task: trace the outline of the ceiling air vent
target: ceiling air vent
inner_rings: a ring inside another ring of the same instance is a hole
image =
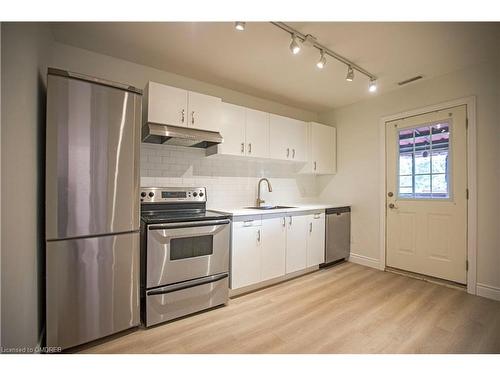
[[[398,85],[401,86],[414,82],[423,78],[422,74],[417,76],[413,77],[403,81],[398,82]]]

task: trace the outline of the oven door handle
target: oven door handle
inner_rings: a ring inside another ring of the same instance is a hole
[[[206,284],[222,280],[228,277],[228,273],[223,273],[225,274],[221,274],[205,277],[202,278],[179,283],[172,285],[159,288],[152,290],[146,292],[148,296],[165,294]]]
[[[149,231],[150,230],[175,229],[188,228],[209,226],[229,224],[231,220],[227,219],[222,220],[218,220],[202,221],[191,222],[173,223],[167,223],[159,225],[152,225],[148,226]]]

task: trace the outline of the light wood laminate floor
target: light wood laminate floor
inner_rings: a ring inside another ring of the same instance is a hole
[[[466,294],[464,291],[366,267],[351,263],[343,263],[332,268],[326,269],[230,300],[228,306],[220,308],[145,330],[141,329],[109,341],[81,349],[82,353],[500,353],[500,302]]]

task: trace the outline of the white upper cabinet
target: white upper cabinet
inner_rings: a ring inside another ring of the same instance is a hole
[[[215,154],[222,155],[234,155],[261,158],[269,158],[269,114],[264,112],[222,102],[221,105],[221,118],[220,125],[218,130],[221,134],[224,140],[222,144],[213,146],[207,150],[207,155],[211,155]]]
[[[246,109],[243,107],[227,103],[221,103],[221,119],[219,131],[224,139],[223,143],[214,147],[218,148],[217,152],[218,154],[233,155],[245,155],[246,147],[245,131]]]
[[[189,91],[153,82],[149,82],[145,89],[144,94],[143,119],[143,123],[152,122],[178,126],[187,126],[188,92]]]
[[[336,128],[317,123],[312,122],[308,124],[307,163],[301,171],[301,173],[318,174],[336,174]]]
[[[193,92],[149,81],[144,93],[144,98],[143,123],[152,122],[170,125],[196,128],[215,131],[219,131],[221,116],[221,99],[211,96]]]
[[[320,213],[316,213],[308,216],[309,226],[308,225],[307,246],[307,267],[318,265],[324,263],[325,257],[325,216],[324,211]]]
[[[190,91],[188,94],[188,127],[213,131],[219,131],[221,119],[221,99],[219,98]]]
[[[269,157],[269,113],[246,108],[246,156],[264,158]]]
[[[270,157],[276,159],[303,162],[307,161],[307,125],[302,121],[273,114],[270,114],[270,130],[269,134],[270,150]]]

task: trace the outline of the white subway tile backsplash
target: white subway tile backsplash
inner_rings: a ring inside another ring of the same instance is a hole
[[[262,193],[263,198],[268,203],[282,204],[310,200],[317,197],[316,177],[298,174],[298,165],[274,161],[225,159],[221,157],[206,157],[204,149],[189,148],[173,146],[141,144],[141,186],[202,186],[207,188],[208,207],[246,206],[255,204],[258,180],[262,177],[269,177],[274,191],[270,193],[263,186]]]

